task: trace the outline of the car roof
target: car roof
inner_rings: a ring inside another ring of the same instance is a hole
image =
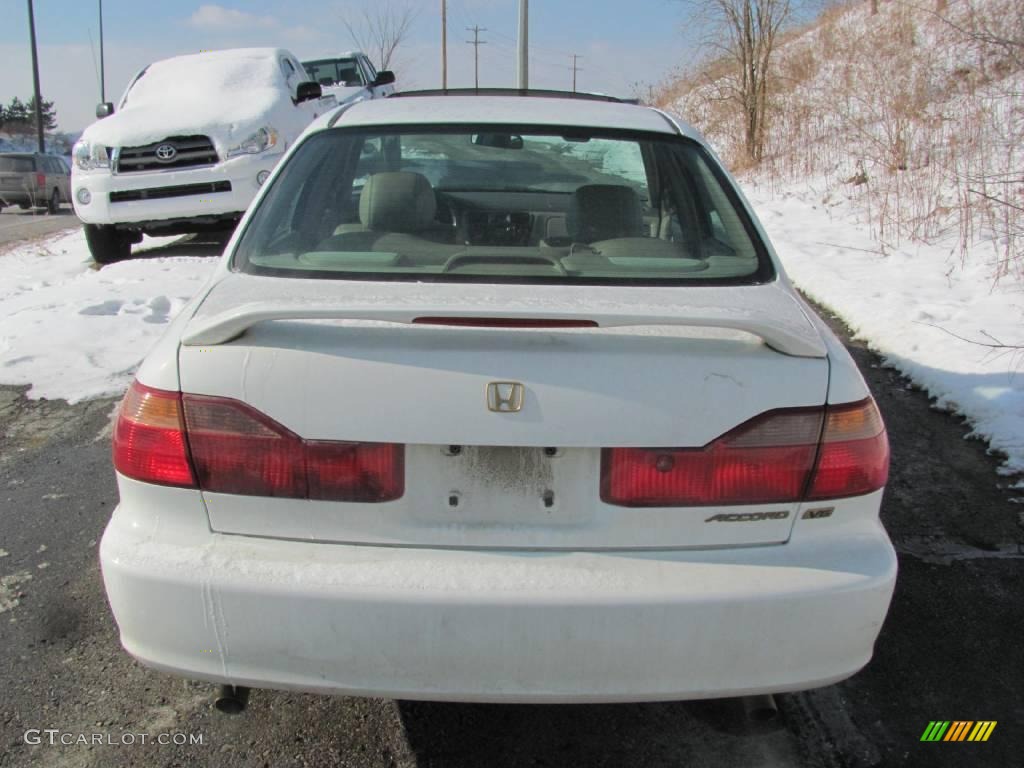
[[[345,51],[338,53],[329,53],[319,56],[306,57],[302,59],[302,64],[315,61],[326,61],[338,59],[350,59],[366,55],[361,51]]]
[[[656,109],[620,102],[566,96],[476,95],[426,95],[361,101],[353,106],[336,110],[319,127],[334,125],[350,127],[398,125],[447,124],[452,123],[551,126],[572,126],[616,129],[688,136],[700,141],[700,135],[687,125],[677,122]]]

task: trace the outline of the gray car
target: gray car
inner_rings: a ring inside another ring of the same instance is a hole
[[[46,207],[52,213],[57,213],[62,202],[70,202],[70,170],[64,159],[57,155],[33,153],[0,153],[0,208],[16,205],[23,209],[31,207]]]

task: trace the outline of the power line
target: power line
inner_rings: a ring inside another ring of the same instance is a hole
[[[469,44],[474,46],[474,64],[475,86],[479,90],[479,46],[487,43],[479,39],[480,32],[486,32],[487,28],[482,28],[475,24],[473,27],[466,27],[467,31],[472,31],[474,34],[474,39],[471,41],[465,41]]]

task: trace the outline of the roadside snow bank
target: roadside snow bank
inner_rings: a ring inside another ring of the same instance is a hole
[[[901,371],[936,398],[936,406],[965,416],[974,428],[973,434],[987,439],[991,447],[1008,455],[1003,469],[1007,474],[1024,471],[1024,352],[983,347],[994,338],[1006,344],[1024,345],[1024,289],[1008,280],[993,287],[993,264],[984,264],[985,258],[972,258],[962,265],[955,244],[944,246],[912,246],[880,253],[878,243],[869,238],[867,223],[847,200],[824,201],[805,185],[775,188],[774,194],[747,178],[743,185],[792,279],[809,297],[835,312],[890,365]]]
[[[127,387],[137,366],[174,316],[203,285],[212,271],[217,258],[167,257],[134,260],[94,270],[82,231],[20,246],[0,256],[3,280],[0,284],[0,384],[31,385],[30,398],[65,399],[72,403],[94,397],[117,394]],[[142,247],[159,245],[177,238],[148,238]]]

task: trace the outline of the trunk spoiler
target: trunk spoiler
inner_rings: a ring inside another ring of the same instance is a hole
[[[229,342],[260,322],[287,320],[350,320],[410,324],[422,318],[470,319],[516,321],[545,320],[564,323],[595,323],[601,327],[681,326],[730,329],[754,334],[779,353],[801,357],[825,358],[827,351],[823,341],[794,298],[776,285],[736,289],[705,288],[698,301],[679,302],[679,292],[671,296],[673,302],[657,301],[666,297],[651,295],[644,301],[609,302],[606,298],[582,301],[580,295],[567,306],[558,301],[538,302],[536,296],[487,297],[484,302],[463,294],[458,302],[438,301],[436,296],[408,295],[400,288],[371,284],[389,292],[378,297],[374,295],[317,297],[319,285],[305,296],[281,296],[281,290],[289,281],[272,278],[276,291],[259,300],[240,303],[231,300],[231,277],[215,287],[182,336],[184,346],[214,346]],[[247,298],[255,298],[253,292],[246,290]]]

